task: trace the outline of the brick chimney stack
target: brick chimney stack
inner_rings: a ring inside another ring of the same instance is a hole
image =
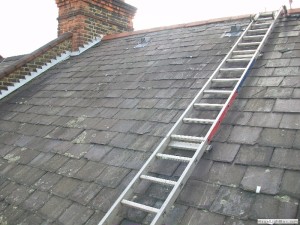
[[[59,9],[58,26],[58,35],[61,35],[66,32],[73,32],[73,37],[72,46],[73,50],[78,50],[79,47],[96,37],[98,37],[102,34],[104,35],[108,34],[119,33],[127,31],[133,31],[133,25],[132,21],[137,9],[121,0],[56,0],[56,3]]]

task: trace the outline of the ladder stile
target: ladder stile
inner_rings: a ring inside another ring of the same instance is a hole
[[[282,11],[282,6],[276,13],[270,12],[258,14],[249,24],[219,65],[183,113],[178,119],[175,124],[168,133],[135,176],[102,219],[98,225],[111,225],[114,218],[122,207],[129,207],[150,213],[155,215],[149,225],[162,225],[164,221],[164,217],[168,213],[185,184],[195,168],[197,163],[203,155],[225,116],[237,95],[240,87],[247,76],[253,64],[260,53],[263,47]],[[167,186],[172,188],[170,192],[160,208],[156,208],[128,200],[126,199],[133,199],[134,188],[143,180]],[[157,160],[170,160],[185,163],[186,166],[182,173],[176,181],[160,178],[154,176],[146,175]],[[201,137],[186,135],[179,129],[184,123],[187,126],[200,126],[204,123],[206,134]],[[195,118],[191,115],[197,115],[198,110],[213,110],[217,116],[212,119],[207,119]],[[215,103],[211,102],[211,97],[204,94],[219,95],[225,95],[219,101],[223,103]],[[175,150],[180,153],[184,150],[189,151],[190,158],[169,153]],[[234,73],[235,78],[229,78],[232,73]],[[218,83],[217,87],[213,87],[213,83]],[[168,148],[168,154],[164,153]],[[234,64],[227,62],[233,62]]]

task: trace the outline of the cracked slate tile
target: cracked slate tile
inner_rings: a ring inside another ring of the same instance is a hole
[[[257,186],[261,186],[261,191],[262,193],[271,194],[276,194],[279,192],[279,188],[280,186],[283,173],[283,170],[279,169],[271,168],[272,169],[267,168],[255,167],[248,167],[246,172],[241,182],[241,187],[245,190],[256,192]]]
[[[210,211],[220,214],[222,214],[230,216],[234,216],[238,218],[244,219],[248,218],[250,209],[254,200],[254,194],[240,190],[241,189],[235,188],[221,187],[218,193],[217,197],[210,208]]]

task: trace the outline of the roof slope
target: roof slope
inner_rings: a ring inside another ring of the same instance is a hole
[[[97,224],[101,218],[183,111],[234,43],[236,38],[222,37],[235,21],[153,32],[104,41],[78,57],[74,57],[56,66],[0,103],[0,220],[12,224]],[[212,144],[214,149],[203,158],[179,197],[174,209],[165,224],[230,224],[249,225],[256,224],[256,218],[299,218],[300,178],[300,91],[300,59],[299,20],[291,18],[281,20],[274,30],[263,55],[257,62]],[[156,185],[141,187],[136,197],[150,205],[159,205],[169,189]],[[176,177],[182,167],[175,162],[158,166],[152,170],[163,177],[170,176]],[[130,224],[129,219],[146,225],[149,218],[144,214],[129,209],[126,216],[129,220],[122,220],[122,225]],[[151,37],[151,41],[145,48],[134,48],[143,36]],[[167,168],[166,174],[159,174],[162,166]],[[260,195],[255,193],[257,186],[262,186]],[[246,26],[248,21],[243,20],[238,23]]]

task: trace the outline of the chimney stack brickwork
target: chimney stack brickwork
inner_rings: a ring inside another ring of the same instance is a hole
[[[128,31],[133,31],[133,26],[132,21],[136,12],[136,8],[120,0],[56,0],[56,3],[59,9],[58,26],[58,36],[66,32],[73,32],[73,37],[72,46],[73,50],[78,50],[79,47],[82,46],[89,41],[101,35],[112,34]]]

